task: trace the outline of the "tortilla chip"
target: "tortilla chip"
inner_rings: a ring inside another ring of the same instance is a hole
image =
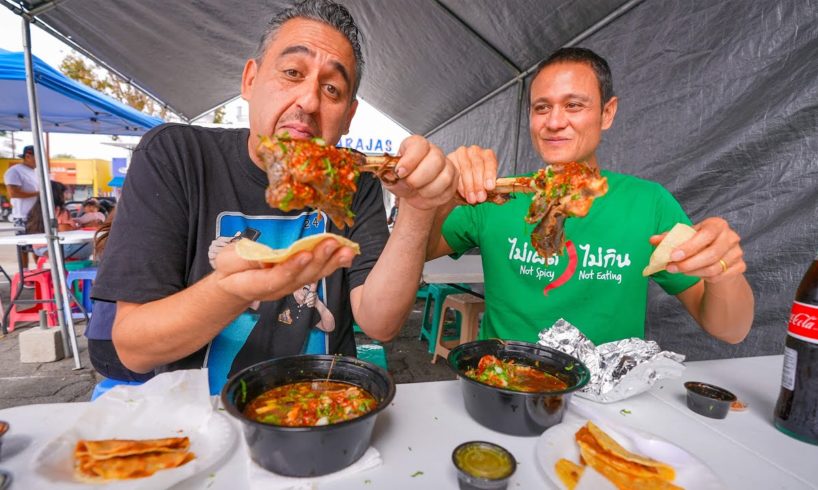
[[[331,233],[322,233],[315,235],[308,236],[298,240],[285,249],[273,249],[263,244],[247,239],[241,239],[236,244],[236,252],[242,259],[266,263],[277,264],[287,260],[296,254],[303,251],[313,251],[319,243],[326,239],[333,239],[337,241],[339,245],[352,248],[356,254],[360,254],[360,248],[358,244],[342,236]]]
[[[79,440],[75,448],[74,474],[77,480],[85,482],[96,483],[112,480],[121,480],[148,477],[161,470],[179,467],[195,459],[195,454],[188,451],[190,443],[187,437],[147,440],[103,440],[93,441]]]
[[[695,235],[696,230],[685,224],[681,223],[677,223],[662,240],[649,258],[649,263],[642,273],[644,277],[666,269],[667,264],[671,262],[670,256],[672,251]]]
[[[564,458],[557,461],[555,465],[555,471],[557,475],[568,490],[573,490],[577,485],[584,471],[584,467],[576,464]]]

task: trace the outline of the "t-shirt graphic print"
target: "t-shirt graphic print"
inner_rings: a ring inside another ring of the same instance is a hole
[[[211,394],[218,394],[229,377],[242,368],[268,359],[280,352],[282,355],[295,353],[328,354],[328,333],[335,329],[335,318],[326,305],[326,279],[316,283],[304,285],[293,293],[278,301],[255,303],[226,327],[209,344],[205,358],[205,365],[208,369]],[[217,217],[217,236],[214,242],[226,243],[239,236],[254,240],[276,249],[286,248],[298,239],[327,231],[327,217],[316,210],[293,216],[247,216],[241,213],[225,212]]]

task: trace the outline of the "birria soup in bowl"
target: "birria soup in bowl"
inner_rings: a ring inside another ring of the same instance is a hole
[[[493,430],[511,435],[530,436],[539,435],[548,428],[561,422],[566,408],[573,393],[586,385],[590,379],[590,372],[582,362],[575,358],[552,348],[524,342],[491,339],[471,342],[459,345],[450,351],[448,358],[448,365],[459,377],[465,407],[470,416],[479,423]]]
[[[300,477],[318,476],[341,470],[358,460],[368,449],[377,414],[389,405],[395,395],[395,385],[390,375],[383,369],[375,365],[352,357],[321,355],[296,355],[268,360],[242,370],[229,379],[221,394],[223,404],[227,412],[241,422],[251,458],[260,466],[277,474]]]

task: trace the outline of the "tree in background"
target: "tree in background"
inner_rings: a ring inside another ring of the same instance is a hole
[[[109,95],[141,112],[167,120],[168,110],[159,104],[143,92],[106,70],[103,70],[81,56],[71,53],[64,58],[59,67],[60,71],[70,78],[103,93]]]

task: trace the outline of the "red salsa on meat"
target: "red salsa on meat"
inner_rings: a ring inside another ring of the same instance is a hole
[[[369,412],[378,405],[372,394],[361,388],[347,383],[323,380],[292,383],[274,388],[263,393],[250,402],[243,411],[244,415],[253,420],[266,424],[295,427],[328,425],[356,418]]]
[[[529,366],[517,364],[512,360],[503,360],[491,355],[486,355],[481,358],[477,367],[466,371],[466,376],[477,381],[496,387],[523,392],[542,392],[561,391],[568,388],[568,384],[564,381],[539,369]]]

